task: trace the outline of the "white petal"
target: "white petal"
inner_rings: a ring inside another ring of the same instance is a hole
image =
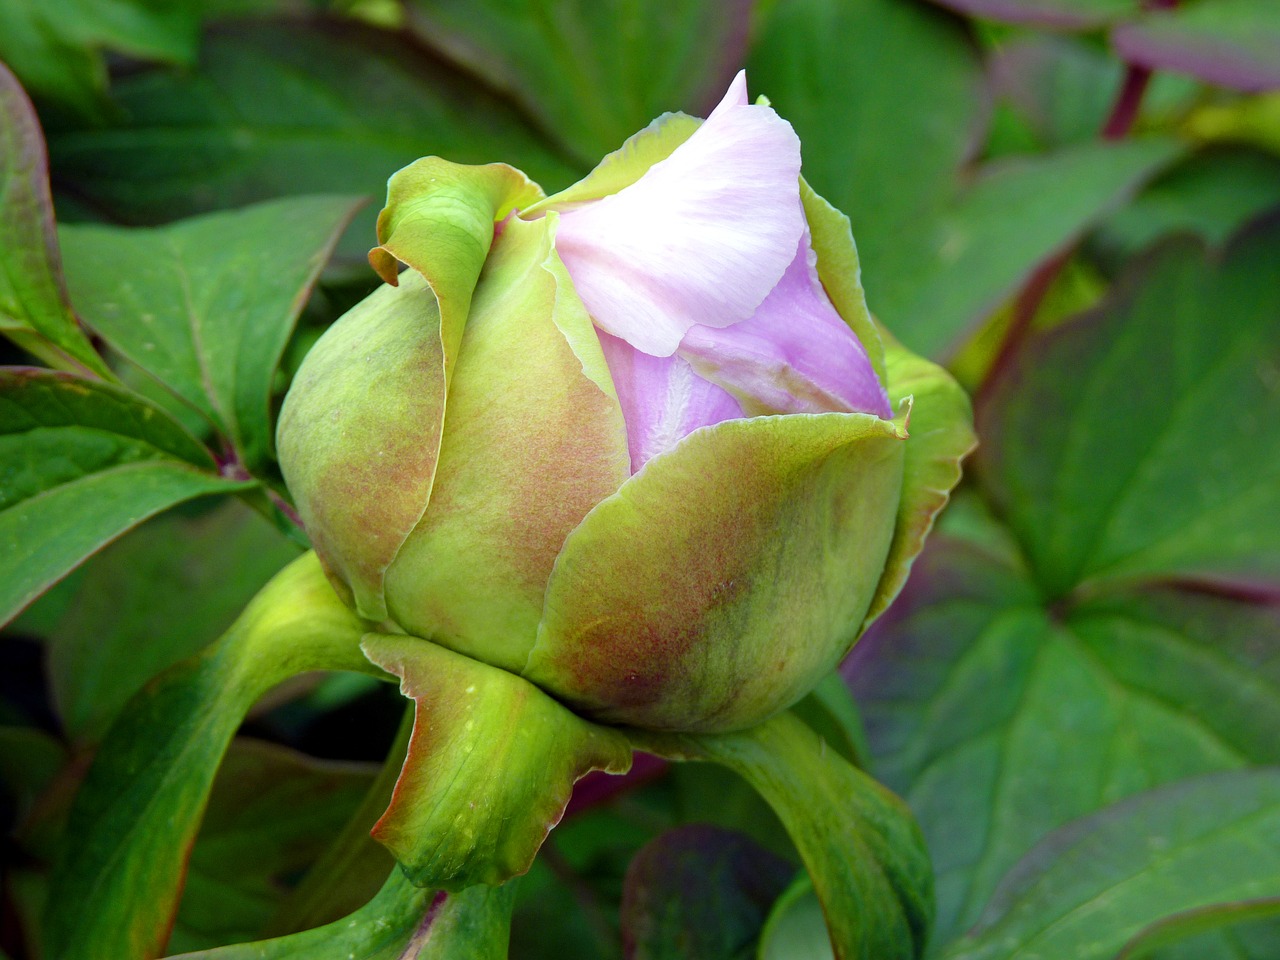
[[[691,326],[724,327],[750,317],[778,281],[791,260],[805,223],[798,193],[800,146],[793,129],[768,106],[746,104],[745,78],[740,74],[710,118],[666,159],[655,164],[639,180],[615,194],[560,216],[556,247],[597,326],[653,356],[671,356]]]

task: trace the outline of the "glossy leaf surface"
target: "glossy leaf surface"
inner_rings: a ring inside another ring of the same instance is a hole
[[[78,958],[93,950],[123,960],[142,960],[160,955],[178,903],[190,851],[216,770],[241,719],[257,698],[283,680],[307,670],[377,671],[361,654],[358,643],[365,627],[332,592],[311,553],[292,563],[266,586],[218,643],[166,673],[131,702],[100,749],[71,814],[68,830],[84,841],[67,849],[55,872],[50,892],[45,941],[50,958]]]
[[[153,514],[193,497],[244,490],[248,484],[220,477],[209,453],[162,410],[124,391],[99,382],[33,368],[5,368],[0,371],[0,546],[0,622],[5,622],[97,549]]]
[[[54,364],[65,364],[103,374],[107,369],[80,328],[69,305],[62,276],[48,180],[46,151],[37,117],[21,86],[9,70],[0,62],[0,194],[5,200],[0,206],[0,331],[36,356]]]
[[[93,225],[62,227],[60,234],[70,293],[84,320],[116,350],[203,414],[234,445],[249,468],[257,472],[267,469],[273,449],[269,404],[273,376],[294,325],[315,280],[359,202],[339,197],[305,197],[274,201],[231,212],[213,214],[150,230]]]
[[[1003,882],[977,927],[942,956],[950,960],[1002,960],[1015,957],[1027,960],[1068,956],[1085,960],[1110,958],[1147,923],[1173,910],[1280,895],[1280,772],[1257,769],[1198,778],[1143,795],[1060,830],[1031,852]]]

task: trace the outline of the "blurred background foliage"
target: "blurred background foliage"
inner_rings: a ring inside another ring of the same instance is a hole
[[[0,52],[39,110],[69,300],[120,381],[150,399],[250,475],[277,489],[269,420],[246,411],[232,384],[198,382],[174,346],[166,366],[128,326],[139,315],[164,327],[182,300],[162,279],[183,276],[192,308],[216,318],[243,296],[266,315],[254,375],[277,402],[318,333],[377,283],[364,258],[388,175],[419,156],[514,164],[555,192],[664,110],[705,115],[739,66],[801,134],[805,178],[852,219],[871,308],[906,345],[947,363],[974,396],[982,447],[904,595],[842,668],[859,710],[834,680],[802,705],[807,720],[909,800],[928,838],[939,881],[933,956],[1275,960],[1280,954],[1280,713],[1280,9],[1273,0],[671,0],[0,0]],[[204,495],[143,524],[96,554],[12,621],[0,642],[0,771],[5,832],[2,956],[41,957],[40,915],[69,800],[107,726],[149,678],[213,640],[266,579],[302,549],[279,506]],[[815,902],[769,809],[723,770],[649,765],[624,787],[589,780],[520,889],[511,954],[516,958],[829,956]],[[376,890],[390,864],[371,842],[338,860],[332,838],[363,833],[377,811],[363,803],[403,712],[393,687],[337,674],[291,682],[259,704],[223,765],[194,854],[170,950],[196,950],[313,925],[352,910]],[[42,225],[11,204],[0,240],[15,245]],[[130,290],[128,277],[157,262],[159,281]],[[18,543],[0,502],[0,544]],[[29,350],[22,317],[0,316]],[[138,230],[255,204],[245,212]],[[272,207],[282,197],[335,196]],[[0,567],[17,580],[17,550]]]

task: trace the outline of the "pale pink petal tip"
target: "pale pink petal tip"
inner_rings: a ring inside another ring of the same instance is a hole
[[[745,74],[740,74],[712,116],[666,159],[653,165],[639,180],[615,194],[561,215],[555,244],[579,294],[598,327],[652,356],[671,356],[692,325],[723,327],[749,318],[780,279],[806,226],[798,194],[800,144],[791,126],[768,107],[746,103]]]

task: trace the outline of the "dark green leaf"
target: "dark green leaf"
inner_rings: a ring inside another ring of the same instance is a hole
[[[759,960],[832,960],[833,954],[821,906],[809,877],[803,873],[776,902],[762,933],[758,953]]]
[[[1112,29],[1111,39],[1116,51],[1127,61],[1156,69],[1166,69],[1188,73],[1208,82],[1249,91],[1259,91],[1280,88],[1280,22],[1273,0],[1202,0],[1171,10],[1151,10]]]
[[[0,794],[10,802],[15,813],[15,821],[19,821],[31,812],[36,800],[67,762],[67,749],[53,736],[37,728],[5,725],[0,727]]]
[[[1113,257],[1133,255],[1163,236],[1179,232],[1194,232],[1212,246],[1222,246],[1243,224],[1269,209],[1280,205],[1280,159],[1262,152],[1245,149],[1217,148],[1194,155],[1157,178],[1131,203],[1108,220],[1100,232],[1099,246]]]
[[[156,518],[89,561],[70,605],[49,634],[49,667],[53,693],[66,734],[75,741],[97,741],[131,696],[152,676],[210,643],[226,630],[263,582],[299,553],[298,549],[238,501],[229,500],[215,511],[192,517],[172,513]]]
[[[1275,944],[1280,936],[1280,899],[1259,899],[1234,902],[1199,908],[1172,915],[1149,925],[1128,942],[1116,960],[1216,960],[1221,957],[1225,960],[1265,960],[1266,943]]]
[[[60,231],[69,289],[81,315],[113,347],[204,414],[234,444],[251,470],[265,470],[272,451],[269,399],[276,366],[313,284],[359,201],[339,197],[300,197],[268,202],[237,211],[212,214],[152,230],[104,226],[65,226]]]
[[[321,762],[259,740],[238,739],[232,744],[219,769],[188,867],[185,888],[169,950],[175,952],[194,950],[257,938],[299,871],[311,865],[360,802],[371,781],[373,770],[363,765]]]
[[[993,384],[978,412],[980,480],[1018,537],[1047,596],[1056,598],[1080,583],[1145,576],[1193,577],[1266,590],[1280,583],[1280,285],[1280,219],[1249,230],[1218,260],[1190,241],[1171,244],[1142,261],[1120,283],[1100,309],[1029,341]]]
[[[0,266],[0,332],[34,355],[50,363],[106,374],[106,368],[84,334],[70,308],[62,278],[48,179],[45,145],[34,110],[13,75],[0,62]]]
[[[112,539],[152,515],[179,502],[206,494],[236,492],[248,485],[219,477],[210,454],[163,411],[118,388],[64,374],[28,368],[0,369],[0,547],[0,623],[5,622],[50,585]]]
[[[961,13],[1008,22],[1062,29],[1091,29],[1135,11],[1139,0],[932,0],[936,3]]]
[[[1280,896],[1280,770],[1250,770],[1200,777],[1137,796],[1057,831],[1030,853],[1003,881],[977,927],[941,954],[948,960],[1031,960],[1070,957],[1074,960],[1110,960],[1137,931],[1170,913],[1226,902]]]
[[[1181,148],[1170,140],[1147,140],[1112,144],[1096,143],[1073,146],[1042,156],[999,159],[983,167],[979,176],[935,219],[902,231],[882,252],[880,282],[869,264],[865,274],[870,304],[889,329],[913,349],[934,355],[951,352],[979,321],[1015,292],[1028,275],[1045,259],[1070,247],[1087,229],[1126,200],[1179,153]]]
[[[175,914],[189,852],[217,767],[244,714],[262,694],[290,676],[312,670],[375,671],[358,649],[364,625],[336,596],[311,553],[282,570],[261,592],[219,642],[167,672],[141,692],[123,712],[99,750],[71,814],[67,836],[74,837],[56,866],[46,911],[45,946],[49,960],[77,960],[91,954],[121,960],[140,960],[160,954]]]
[[[898,604],[865,636],[844,668],[865,717],[880,771],[889,785],[902,792],[921,821],[937,869],[938,937],[942,942],[975,920],[999,879],[1025,851],[1054,828],[1133,793],[1194,774],[1280,760],[1280,662],[1272,651],[1280,630],[1280,609],[1171,589],[1148,589],[1098,598],[1049,614],[1022,572],[997,543],[935,535]]]
[[[632,731],[635,746],[677,760],[708,761],[724,765],[746,779],[771,805],[795,842],[820,898],[836,958],[875,957],[879,960],[908,960],[921,956],[933,914],[933,879],[929,859],[915,822],[899,799],[843,759],[794,715],[786,713],[739,733],[699,735],[662,734]]]
[[[690,824],[665,832],[642,849],[633,860],[627,874],[622,903],[622,925],[627,957],[636,960],[746,960],[754,955],[753,948],[772,903],[787,886],[796,867],[758,846],[745,836],[706,825]]]
[[[424,41],[518,100],[546,131],[589,166],[660,114],[678,109],[704,117],[723,94],[745,54],[751,0],[697,0],[675,4],[638,4],[620,0],[413,0],[408,4],[410,23]]]
[[[60,102],[84,113],[97,113],[107,83],[101,51],[108,50],[140,57],[187,63],[194,55],[197,39],[198,17],[195,5],[187,0],[160,3],[153,0],[46,0],[35,2],[0,3],[0,58],[6,61],[35,95]]]
[[[113,91],[125,119],[107,127],[65,131],[49,138],[54,167],[70,186],[121,221],[153,223],[285,195],[326,193],[360,195],[381,201],[389,175],[420,156],[435,154],[459,163],[510,162],[554,190],[575,180],[579,172],[553,154],[507,104],[431,58],[401,36],[350,21],[298,20],[285,22],[253,21],[213,29],[206,38],[195,70],[155,69],[119,80]],[[365,253],[375,242],[376,203],[359,216],[339,250],[363,266]]]

